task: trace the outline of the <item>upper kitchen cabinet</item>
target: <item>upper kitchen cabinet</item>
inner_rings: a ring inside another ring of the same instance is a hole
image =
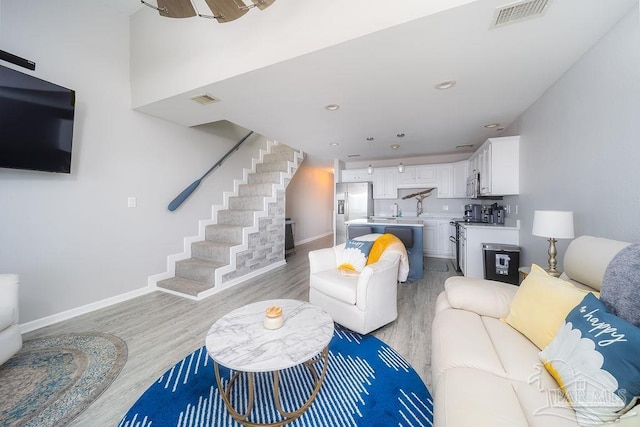
[[[459,162],[437,165],[437,198],[466,198],[466,190],[467,170],[469,161],[463,161]]]
[[[433,187],[437,186],[437,165],[423,165],[421,166],[406,166],[404,172],[398,174],[397,187],[400,188],[410,188]]]
[[[398,199],[398,194],[397,180],[398,174],[396,168],[375,168],[372,176],[373,178],[373,199]]]
[[[346,170],[341,170],[341,182],[369,182],[373,180],[372,175],[368,175],[367,169],[350,169]]]
[[[513,137],[489,138],[474,154],[470,160],[470,168],[473,174],[478,172],[480,183],[480,196],[492,196],[515,195],[519,194],[519,136],[511,136]]]

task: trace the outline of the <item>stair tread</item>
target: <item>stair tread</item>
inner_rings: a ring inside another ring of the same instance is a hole
[[[193,245],[204,246],[212,246],[224,248],[230,248],[234,246],[236,246],[242,243],[243,242],[228,242],[213,240],[205,240],[201,241],[193,242]]]
[[[177,277],[166,279],[158,282],[157,285],[159,287],[192,296],[197,297],[201,293],[214,287],[214,286],[204,283],[195,281],[188,279]]]
[[[217,262],[199,258],[192,257],[184,260],[176,261],[179,263],[187,265],[191,265],[196,267],[217,268],[224,266],[229,264]]]

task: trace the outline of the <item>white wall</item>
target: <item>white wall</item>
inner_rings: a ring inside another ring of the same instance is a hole
[[[548,244],[545,239],[531,235],[533,211],[539,209],[574,210],[576,236],[586,234],[628,241],[640,241],[640,191],[638,187],[640,183],[640,36],[639,12],[637,6],[535,103],[519,119],[507,132],[521,135],[521,195],[508,202],[518,203],[522,225],[520,240],[523,247],[524,266],[533,262],[546,266]],[[558,245],[560,262],[569,241],[561,239]]]
[[[167,210],[168,203],[189,184],[198,178],[238,140],[242,133],[222,126],[219,135],[181,127],[132,111],[129,70],[129,19],[102,2],[70,0],[2,0],[0,7],[0,41],[2,49],[37,62],[36,71],[20,70],[77,91],[72,170],[70,175],[0,169],[0,272],[20,273],[20,324],[146,287],[148,276],[166,271],[166,255],[182,252],[184,237],[198,234],[198,219],[211,218],[211,204],[221,203],[223,190],[232,190],[232,178],[241,178],[242,172],[234,158],[206,180],[188,202],[173,214]],[[264,138],[253,138],[244,149],[254,152],[264,144]],[[138,208],[126,208],[129,195],[137,197]]]
[[[312,167],[303,162],[287,187],[286,196],[286,211],[285,215],[295,221],[294,232],[294,240],[295,244],[305,243],[316,238],[322,237],[333,233],[333,220],[334,178],[333,174],[323,169]]]

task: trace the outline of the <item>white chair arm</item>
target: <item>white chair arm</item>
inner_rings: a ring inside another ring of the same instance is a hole
[[[400,254],[396,253],[384,254],[378,262],[366,266],[361,273],[357,285],[357,307],[363,311],[370,310],[374,307],[378,307],[386,305],[391,305],[396,306],[397,302],[397,280],[400,258]]]
[[[18,319],[18,297],[19,275],[15,274],[0,274],[0,305],[13,310],[16,323]]]

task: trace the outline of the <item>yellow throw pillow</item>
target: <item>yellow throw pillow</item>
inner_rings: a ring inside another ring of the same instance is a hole
[[[588,291],[579,289],[568,282],[549,275],[546,271],[537,265],[533,264],[529,273],[520,286],[511,304],[509,314],[504,321],[524,335],[540,349],[544,349],[552,340],[563,323],[568,313],[583,300]]]

